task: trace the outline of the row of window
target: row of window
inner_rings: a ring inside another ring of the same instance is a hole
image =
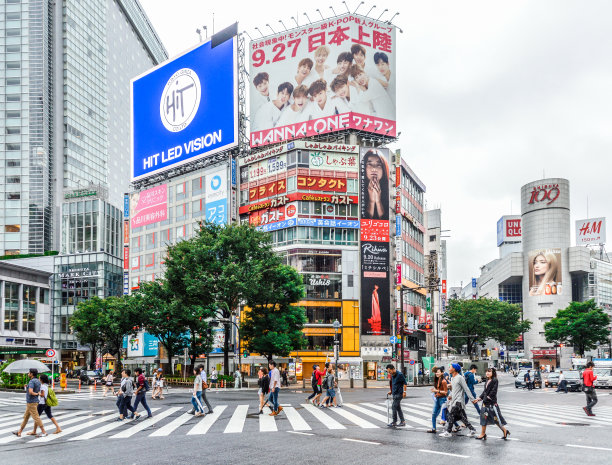
[[[22,303],[22,311],[21,330],[27,332],[35,332],[37,301],[37,289],[35,286],[23,285],[21,297],[19,293],[20,283],[5,282],[4,304],[5,308],[4,330],[19,331],[19,310],[20,296]],[[42,290],[43,301],[48,304],[48,290]]]
[[[272,238],[272,242],[278,246],[296,243],[328,245],[358,245],[359,241],[359,230],[355,229],[304,227],[300,226],[291,228],[283,229],[271,232]]]

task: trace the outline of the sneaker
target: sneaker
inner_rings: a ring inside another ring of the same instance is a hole
[[[400,423],[399,422],[398,427],[405,427],[406,425],[405,421],[404,421]]]
[[[395,423],[391,423],[386,426],[390,428],[394,428],[398,425]]]
[[[114,421],[123,421],[123,419],[122,418],[118,418]]]
[[[453,436],[447,431],[445,431],[438,436],[441,437],[447,438]]]
[[[475,430],[470,430],[467,435],[468,437],[472,437],[475,436],[476,432]]]
[[[586,415],[589,416],[589,412],[587,408],[588,407],[583,407],[583,409]]]

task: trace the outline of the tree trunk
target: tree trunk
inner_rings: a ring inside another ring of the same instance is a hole
[[[229,375],[229,350],[230,330],[230,324],[228,323],[224,323],[224,375]]]

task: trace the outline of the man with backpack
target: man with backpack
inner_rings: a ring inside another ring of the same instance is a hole
[[[150,409],[146,401],[146,393],[150,388],[150,387],[145,377],[141,368],[136,368],[135,370],[137,377],[136,384],[137,388],[135,392],[136,396],[135,401],[133,406],[133,410],[132,415],[128,418],[138,420],[141,415],[136,412],[139,404],[142,403],[148,414],[147,418],[151,418],[152,414]]]
[[[532,385],[530,373],[530,369],[529,371],[528,369],[524,376],[524,380],[525,384],[529,391],[532,390]]]
[[[312,404],[317,405],[322,393],[322,384],[324,372],[319,371],[319,365],[313,365],[313,370],[311,379],[311,383],[313,391],[313,393],[306,399],[308,403],[312,398]]]

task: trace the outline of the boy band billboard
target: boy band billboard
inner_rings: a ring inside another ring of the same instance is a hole
[[[362,147],[360,155],[360,194],[361,282],[361,332],[365,335],[390,335],[390,283],[389,200],[389,150],[384,148],[376,148]]]
[[[550,295],[561,295],[563,291],[562,286],[562,266],[561,249],[556,248],[550,249],[543,249],[532,251],[528,254],[529,276],[529,296]]]
[[[250,145],[254,147],[351,128],[395,137],[396,101],[395,26],[358,16],[346,14],[341,16],[311,24],[251,42],[249,52],[251,84],[250,89],[250,120],[251,128]]]

